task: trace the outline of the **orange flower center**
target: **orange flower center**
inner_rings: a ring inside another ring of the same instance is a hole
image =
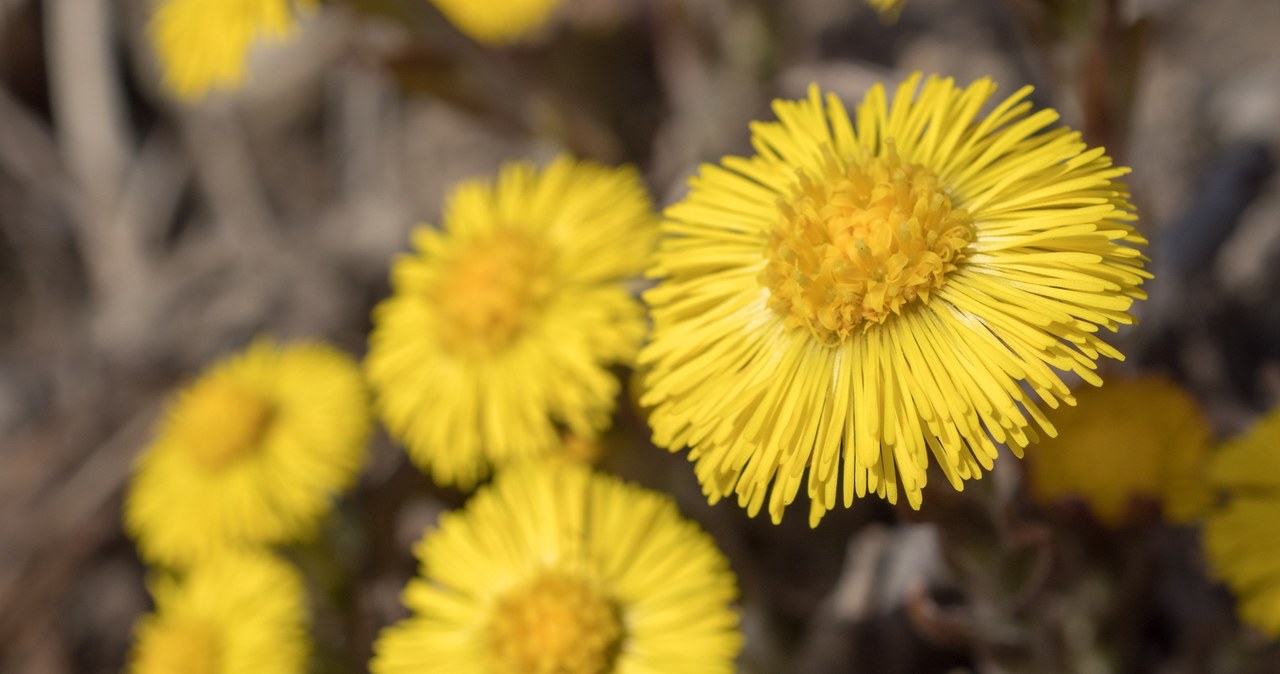
[[[858,329],[881,324],[916,299],[927,302],[930,292],[942,286],[975,236],[972,220],[966,211],[954,207],[937,176],[926,167],[902,162],[889,141],[887,154],[858,163],[828,159],[822,175],[814,177],[802,172],[791,200],[779,202],[780,217],[765,246],[766,264],[759,281],[770,290],[769,306],[785,317],[788,327],[803,327],[825,344],[837,344]]]
[[[275,406],[260,394],[248,391],[232,383],[215,379],[199,384],[182,401],[177,422],[179,437],[197,462],[210,469],[221,469],[251,454],[257,449],[275,417]]]
[[[214,632],[199,624],[184,621],[154,623],[139,644],[135,654],[133,671],[139,674],[214,674],[219,671],[218,644]]]
[[[445,348],[456,353],[489,353],[509,343],[532,322],[542,304],[550,294],[551,281],[549,277],[550,257],[545,248],[517,233],[500,233],[473,243],[446,264],[442,280],[430,294],[430,300],[440,313],[439,336]]]
[[[554,571],[545,571],[529,582],[517,587],[500,598],[495,605],[489,631],[495,672],[503,674],[603,674],[611,670],[624,634],[617,607],[596,585],[574,576]]]

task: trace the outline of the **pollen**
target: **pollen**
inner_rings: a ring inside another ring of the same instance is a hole
[[[172,674],[176,672],[187,674],[215,674],[219,671],[218,644],[212,631],[203,625],[189,621],[156,623],[151,629],[146,642],[137,652],[133,670],[137,674]]]
[[[828,154],[821,175],[811,175],[801,168],[792,197],[779,199],[779,217],[764,250],[767,263],[759,279],[770,292],[769,307],[783,316],[789,329],[803,327],[822,343],[834,346],[858,330],[883,323],[915,301],[928,302],[930,293],[944,285],[948,273],[954,270],[974,237],[973,220],[964,209],[956,208],[936,173],[922,166],[901,161],[890,139],[882,156],[847,161]]]
[[[516,587],[498,600],[489,629],[495,672],[502,674],[603,674],[612,670],[623,636],[623,629],[617,606],[598,586],[573,575],[557,571],[544,571],[524,584]]]
[[[176,429],[195,461],[207,468],[215,470],[224,468],[251,454],[259,447],[275,416],[274,405],[262,396],[227,381],[211,379],[192,389],[179,418],[175,419]]]
[[[454,353],[491,353],[513,340],[530,322],[550,294],[552,283],[549,277],[550,257],[545,249],[515,232],[499,232],[477,241],[457,254],[447,267],[440,282],[429,291],[429,299],[437,309],[441,320],[440,337],[443,347]]]

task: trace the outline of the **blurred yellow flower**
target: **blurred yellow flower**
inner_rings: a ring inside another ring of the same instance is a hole
[[[155,579],[151,584],[156,610],[140,620],[135,629],[135,643],[128,662],[128,674],[301,674],[306,671],[310,650],[306,601],[302,580],[293,568],[275,558],[260,554],[250,555],[230,554],[217,556],[189,570],[180,580],[168,576]]]
[[[1229,495],[1228,503],[1207,517],[1204,529],[1204,543],[1209,560],[1216,576],[1225,581],[1237,597],[1242,620],[1274,638],[1280,637],[1280,408],[1268,414],[1243,436],[1227,443],[1214,457],[1209,474],[1211,485]]]
[[[1059,117],[1052,109],[1032,113],[1028,86],[978,117],[997,86],[985,78],[961,89],[950,80],[914,75],[900,86],[891,105],[882,86],[873,86],[851,120],[840,100],[813,87],[807,100],[774,102],[778,121],[752,125],[753,156],[703,166],[687,197],[667,210],[654,276],[663,280],[645,296],[653,314],[653,336],[640,357],[655,443],[675,451],[688,447],[703,489],[713,503],[733,493],[753,516],[767,503],[775,522],[806,483],[812,526],[837,503],[839,482],[845,506],[869,492],[896,503],[900,490],[918,508],[931,454],[954,488],[990,469],[1002,442],[1017,452],[1038,438],[1035,426],[1054,434],[1039,405],[1075,404],[1058,371],[1070,371],[1097,385],[1096,358],[1123,357],[1097,334],[1133,321],[1128,311],[1147,275],[1122,174],[1101,149],[1088,150],[1075,131],[1050,127]]]
[[[619,674],[645,672],[712,674],[734,672],[733,661],[741,645],[737,615],[729,605],[736,597],[736,580],[711,538],[681,516],[670,498],[564,462],[548,462],[500,473],[493,485],[480,491],[462,511],[443,515],[439,529],[427,533],[417,547],[422,577],[410,581],[402,597],[414,616],[384,630],[374,645],[373,674]]]
[[[430,0],[456,27],[476,40],[493,45],[506,45],[520,40],[547,23],[556,10],[565,0]]]
[[[1174,522],[1186,522],[1202,515],[1211,503],[1211,493],[1204,479],[1210,443],[1210,430],[1196,402],[1176,384],[1159,377],[1112,381],[1102,388],[1087,387],[1077,392],[1078,406],[1062,407],[1047,414],[1059,433],[1057,438],[1043,442],[1028,459],[1031,494],[1039,501],[1048,502],[1071,496],[1082,498],[1101,522],[1114,527],[1125,523],[1134,500],[1143,499],[1160,504],[1165,518]]]
[[[632,361],[646,330],[643,309],[628,287],[629,279],[640,274],[651,258],[657,219],[637,173],[631,169],[614,169],[561,157],[540,171],[523,162],[506,166],[495,184],[477,181],[457,186],[446,208],[443,230],[421,227],[413,234],[417,253],[398,258],[391,271],[394,294],[375,309],[366,370],[375,390],[377,408],[391,434],[406,445],[410,456],[439,483],[470,488],[496,464],[543,455],[560,446],[561,432],[589,437],[608,426],[620,384],[608,367]]]
[[[866,0],[868,4],[878,12],[882,20],[886,22],[892,22],[896,21],[905,5],[907,0]]]
[[[330,512],[333,496],[352,485],[363,459],[371,423],[369,407],[359,370],[353,359],[326,345],[306,344],[283,347],[261,338],[246,350],[216,364],[177,396],[153,443],[139,457],[125,503],[125,524],[146,560],[177,566],[189,565],[224,549],[293,541],[310,534],[321,517]]]
[[[215,88],[234,88],[243,81],[249,52],[257,43],[286,40],[296,28],[296,12],[314,8],[316,0],[158,0],[159,4],[148,26],[148,31],[162,68],[164,85],[177,97],[187,100],[199,99]]]

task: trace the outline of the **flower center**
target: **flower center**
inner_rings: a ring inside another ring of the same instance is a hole
[[[182,415],[178,421],[180,436],[196,461],[208,469],[222,469],[256,450],[275,417],[275,407],[261,395],[224,381],[210,380],[190,393],[182,403]]]
[[[550,293],[549,255],[544,248],[517,233],[501,233],[476,242],[446,263],[442,280],[432,291],[430,299],[440,313],[439,332],[444,347],[456,353],[490,352],[510,342],[530,323],[542,303]]]
[[[603,454],[603,446],[600,438],[576,433],[567,433],[562,439],[559,453],[555,455],[570,462],[587,465],[593,465],[597,463]]]
[[[770,290],[769,306],[784,317],[789,328],[804,327],[825,344],[836,344],[858,329],[880,324],[917,298],[927,303],[931,291],[940,287],[975,237],[972,219],[965,210],[954,207],[937,176],[925,167],[901,162],[890,140],[885,156],[847,163],[829,156],[823,174],[815,177],[800,172],[798,185],[790,201],[779,201],[780,217],[765,247],[766,264],[759,281]]]
[[[189,622],[154,622],[145,639],[140,641],[133,670],[139,674],[215,674],[218,670],[218,644],[214,633],[204,626]]]
[[[611,670],[623,636],[623,630],[617,607],[597,586],[578,577],[554,571],[545,571],[531,581],[508,592],[497,601],[489,628],[495,671],[504,674],[603,674]]]

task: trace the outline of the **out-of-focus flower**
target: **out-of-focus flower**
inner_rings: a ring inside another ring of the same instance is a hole
[[[906,3],[906,0],[867,0],[867,3],[879,13],[881,20],[890,23],[896,21],[900,15]]]
[[[126,500],[125,524],[146,560],[184,567],[227,548],[242,548],[297,540],[310,534],[319,520],[331,510],[333,496],[352,485],[364,456],[371,420],[366,392],[356,362],[332,347],[313,343],[282,347],[261,338],[244,351],[216,364],[178,395],[152,444],[140,455]]]
[[[314,8],[316,0],[159,0],[159,4],[149,23],[148,31],[162,68],[164,84],[180,99],[195,100],[218,88],[234,88],[243,81],[249,52],[258,43],[285,41],[296,29],[296,13]]]
[[[657,217],[634,169],[614,169],[562,157],[541,171],[522,163],[506,166],[495,184],[476,181],[459,186],[449,200],[442,230],[421,227],[413,234],[417,253],[397,259],[391,273],[394,295],[376,307],[366,370],[375,390],[377,408],[390,432],[406,446],[411,457],[439,483],[471,488],[493,465],[543,455],[559,446],[562,432],[589,437],[608,426],[620,383],[608,367],[632,361],[646,330],[643,309],[627,285],[651,260]]]
[[[265,554],[230,554],[213,557],[187,571],[182,578],[160,577],[150,583],[156,610],[138,623],[128,668],[129,674],[301,674],[306,671],[311,648],[303,582],[293,567]]]
[[[1114,527],[1125,523],[1135,500],[1147,500],[1161,505],[1165,518],[1174,522],[1186,522],[1202,515],[1210,504],[1212,495],[1204,479],[1210,443],[1210,430],[1195,401],[1175,384],[1158,376],[1138,379],[1113,381],[1100,388],[1087,387],[1078,393],[1078,406],[1055,409],[1047,415],[1059,432],[1058,438],[1043,441],[1028,458],[1031,492],[1038,501],[1047,502],[1071,496],[1082,498],[1101,522]]]
[[[918,507],[931,454],[954,488],[990,469],[1002,442],[1018,454],[1043,431],[1055,433],[1039,407],[1075,403],[1058,371],[1070,371],[1097,385],[1096,358],[1122,358],[1097,332],[1133,322],[1128,312],[1147,274],[1122,174],[1101,149],[1087,149],[1077,132],[1051,126],[1059,117],[1052,109],[1032,113],[1028,86],[979,116],[996,86],[986,78],[960,89],[951,80],[915,75],[901,85],[891,103],[879,84],[871,89],[851,120],[840,100],[812,86],[808,100],[774,102],[778,121],[752,125],[754,156],[703,166],[686,198],[668,209],[654,275],[663,281],[646,295],[654,321],[653,337],[640,356],[655,443],[675,451],[688,447],[703,489],[712,502],[734,493],[753,516],[766,504],[775,522],[806,484],[813,526],[842,496],[845,506],[869,492],[896,503],[900,490]]]
[[[480,491],[462,511],[443,515],[439,529],[428,533],[417,546],[422,576],[409,583],[402,598],[415,615],[385,630],[376,641],[373,674],[621,674],[631,672],[668,672],[729,673],[741,643],[736,614],[729,605],[736,597],[736,581],[713,541],[694,524],[682,518],[670,498],[566,462],[547,462],[501,472],[493,485]]]
[[[431,0],[448,19],[462,31],[479,41],[495,45],[503,45],[517,42],[547,23],[564,0]]]
[[[1209,475],[1212,486],[1228,494],[1228,503],[1207,517],[1204,529],[1205,548],[1215,575],[1225,581],[1237,597],[1241,619],[1272,637],[1280,637],[1280,409],[1270,413],[1245,435],[1228,443],[1214,456]]]

